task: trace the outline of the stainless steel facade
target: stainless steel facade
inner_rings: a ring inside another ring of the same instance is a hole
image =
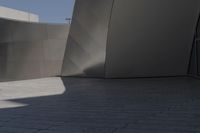
[[[195,29],[199,11],[199,0],[182,1],[178,0],[167,0],[163,1],[159,0],[152,0],[150,1],[144,0],[76,0],[75,12],[73,17],[68,44],[65,55],[62,71],[62,76],[78,76],[95,77],[118,78],[141,77],[166,76],[176,76],[187,75]]]
[[[109,22],[113,0],[77,0],[75,4],[75,9],[72,22],[71,28],[68,39],[68,44],[66,49],[65,58],[63,65],[62,74],[64,76],[81,76],[100,77],[104,77],[105,73],[104,69],[106,52],[107,36]]]
[[[71,26],[69,33],[69,25],[60,25],[22,22],[0,19],[0,80],[15,80],[55,76],[74,76],[91,77],[114,78],[149,77],[160,76],[180,76],[190,74],[196,75],[200,74],[200,52],[199,31],[194,31],[200,28],[196,26],[200,10],[200,4],[199,0],[182,1],[178,0],[164,0],[166,1],[154,0],[149,1],[143,0],[76,0],[75,9]],[[194,42],[194,32],[196,34]]]
[[[165,76],[174,76],[187,75],[189,62],[190,58],[190,53],[193,41],[194,34],[196,23],[198,16],[198,0],[183,1],[177,0],[149,0],[151,1],[143,0],[115,0],[111,18],[110,23],[107,47],[106,70],[106,77],[142,77]]]
[[[200,76],[200,44],[199,46],[200,42],[200,9],[199,12],[199,16],[198,20],[196,24],[196,27],[194,39],[192,47],[192,50],[190,63],[189,70],[189,74],[192,75]],[[199,5],[200,7],[200,4]]]
[[[15,21],[0,19],[0,37],[1,35],[0,42],[0,81],[11,80],[19,80],[24,79],[37,78],[60,75],[66,45],[69,28],[69,25],[62,25],[31,23]]]

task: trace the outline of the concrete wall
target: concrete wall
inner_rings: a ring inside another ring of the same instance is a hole
[[[114,78],[142,77],[163,76],[173,76],[186,75],[188,74],[188,70],[194,33],[197,19],[199,6],[199,0],[182,1],[178,0],[152,0],[150,1],[144,0],[77,0],[68,42],[67,50],[65,56],[62,74],[65,76],[88,76]]]
[[[65,58],[62,71],[62,75],[65,76],[79,76],[100,77],[104,77],[104,69],[106,50],[107,35],[110,16],[112,4],[113,0],[77,0],[75,4],[75,9],[74,13],[70,32],[68,40],[68,44],[66,49]]]
[[[17,10],[1,6],[0,7],[0,18],[12,19],[17,20],[31,22],[39,22],[39,16],[35,14],[27,12]]]
[[[0,81],[9,80],[17,80],[24,79],[37,78],[60,75],[67,39],[69,27],[68,25],[41,24],[37,23],[30,23],[0,19],[0,37],[1,35],[0,42]]]

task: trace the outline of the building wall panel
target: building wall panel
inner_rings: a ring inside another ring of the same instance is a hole
[[[64,61],[62,71],[62,75],[65,76],[77,76],[98,77],[104,77],[104,70],[106,50],[107,36],[109,22],[111,11],[112,4],[113,0],[76,0],[74,13],[70,32],[67,45]]]
[[[190,57],[194,34],[198,13],[198,0],[183,1],[177,0],[149,0],[151,1],[143,0],[115,0],[110,25],[108,37],[107,51],[106,56],[106,77],[112,78],[121,77],[141,77],[164,76],[170,76],[187,75]]]

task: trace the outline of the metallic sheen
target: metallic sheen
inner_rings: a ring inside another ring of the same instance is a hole
[[[100,77],[104,77],[105,72],[104,70],[106,50],[107,36],[109,22],[113,0],[77,0],[75,4],[75,9],[74,13],[70,32],[67,45],[64,62],[62,70],[62,75],[65,76],[73,76]]]
[[[200,6],[199,5],[199,0],[187,0],[185,1],[175,0],[97,0],[76,0],[76,4],[66,51],[62,71],[62,76],[78,76],[91,77],[114,78],[150,77],[159,76],[182,76],[188,74],[188,70],[194,34]]]

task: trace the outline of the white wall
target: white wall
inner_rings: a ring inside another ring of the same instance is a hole
[[[0,18],[12,19],[17,20],[31,22],[39,22],[39,16],[35,14],[26,12],[13,9],[5,7],[0,6]]]

